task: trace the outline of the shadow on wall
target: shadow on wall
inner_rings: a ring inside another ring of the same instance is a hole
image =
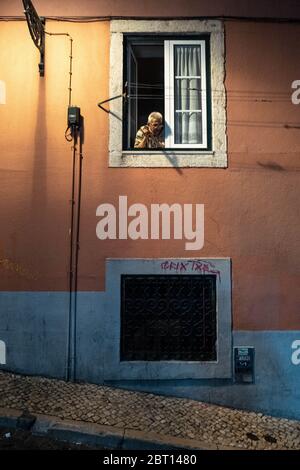
[[[286,169],[283,167],[279,164],[275,162],[271,162],[273,161],[263,163],[258,161],[257,164],[261,167],[268,170],[279,171],[283,171]]]
[[[47,222],[47,207],[48,199],[47,195],[48,191],[47,184],[47,135],[46,112],[46,77],[40,78],[39,79],[36,115],[36,124],[34,140],[32,148],[32,169],[31,176],[32,180],[31,187],[31,200],[29,201],[29,220],[31,237],[32,243],[35,248],[36,256],[40,256],[43,250],[44,237],[43,235]]]

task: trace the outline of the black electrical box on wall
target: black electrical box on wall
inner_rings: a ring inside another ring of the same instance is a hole
[[[235,383],[243,383],[245,384],[254,383],[254,347],[248,347],[240,346],[238,347],[234,347],[234,377]]]
[[[69,106],[68,109],[68,127],[80,127],[80,108],[75,106]]]

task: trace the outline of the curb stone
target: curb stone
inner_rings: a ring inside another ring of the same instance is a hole
[[[0,426],[25,429],[29,429],[33,435],[44,436],[63,441],[83,444],[91,446],[100,446],[108,449],[135,450],[177,450],[241,450],[233,447],[217,446],[213,446],[201,441],[190,439],[178,438],[170,436],[109,426],[89,423],[83,421],[67,420],[52,416],[39,414],[33,415],[12,409],[0,408]]]
[[[0,408],[0,426],[2,427],[6,427],[17,428],[18,426],[18,421],[21,417],[23,415],[23,411],[16,410],[5,408]]]
[[[27,412],[23,412],[21,416],[18,418],[17,423],[17,427],[24,430],[30,430],[34,424],[36,420],[36,416],[33,415]]]

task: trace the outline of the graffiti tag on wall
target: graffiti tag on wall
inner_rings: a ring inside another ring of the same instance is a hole
[[[37,275],[34,274],[21,265],[7,258],[0,258],[0,267],[2,267],[5,269],[15,273],[22,277],[23,277],[30,280],[37,280]]]
[[[182,261],[167,260],[161,263],[161,270],[166,271],[180,273],[188,273],[193,272],[201,274],[212,274],[217,276],[220,283],[221,281],[221,273],[212,262],[205,260],[197,259],[192,260]]]

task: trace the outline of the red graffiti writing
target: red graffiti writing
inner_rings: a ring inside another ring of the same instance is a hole
[[[195,272],[203,274],[213,274],[217,276],[220,283],[221,281],[221,274],[219,270],[215,266],[212,262],[204,260],[198,260],[194,260],[182,261],[174,261],[168,260],[161,263],[161,269],[165,271],[182,273],[183,272]]]

